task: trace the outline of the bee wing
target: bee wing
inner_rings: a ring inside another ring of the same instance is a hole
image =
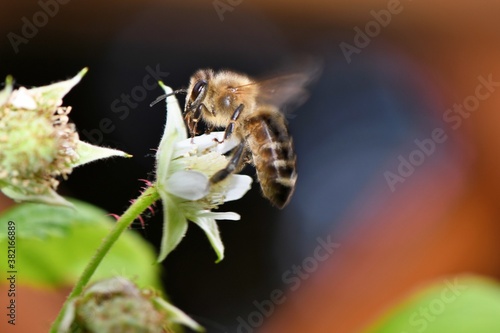
[[[260,104],[268,104],[273,105],[285,112],[284,108],[291,109],[299,106],[305,102],[309,95],[309,91],[305,88],[309,84],[316,78],[320,72],[320,66],[311,66],[307,69],[299,72],[276,76],[261,80],[257,80],[256,82],[238,87],[236,87],[239,93],[245,93],[245,89],[251,87],[249,86],[257,85],[259,89],[257,96],[257,102]]]
[[[305,73],[297,73],[266,80],[259,83],[259,93],[257,97],[258,103],[265,104],[271,104],[281,108],[285,106],[292,106],[297,107],[304,103],[310,94],[306,89],[306,85],[311,81],[311,77]]]

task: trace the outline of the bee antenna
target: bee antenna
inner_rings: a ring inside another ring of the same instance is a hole
[[[187,89],[183,88],[184,89],[180,89],[176,90],[169,94],[164,94],[156,98],[150,105],[150,107],[151,107],[155,105],[159,102],[165,99],[169,96],[174,95],[180,93],[187,93]]]

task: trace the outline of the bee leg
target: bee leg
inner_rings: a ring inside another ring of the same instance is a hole
[[[210,179],[210,183],[213,184],[217,183],[225,179],[230,175],[241,168],[244,158],[242,157],[246,156],[245,151],[245,143],[241,142],[234,150],[234,151],[229,162],[225,168],[220,170],[213,175]]]
[[[192,134],[193,136],[197,134],[196,129],[197,131],[197,126],[201,118],[202,108],[205,106],[202,104],[200,104],[197,108],[193,115],[192,121],[193,123],[192,130]]]
[[[191,113],[187,113],[184,115],[184,119],[186,124],[188,128],[188,130],[191,135],[191,139],[195,138],[192,130],[192,122]]]
[[[213,125],[211,125],[207,127],[205,133],[205,134],[209,134],[210,133],[214,130],[215,126]]]
[[[234,130],[235,123],[244,108],[244,104],[240,104],[235,110],[231,118],[229,125],[226,127],[224,135],[223,140],[219,141],[219,140],[215,138],[214,141],[221,143],[223,142],[231,136]]]
[[[192,144],[194,142],[194,138],[197,133],[197,128],[198,124],[201,119],[201,115],[202,109],[204,106],[204,104],[200,104],[194,112],[190,112],[186,113],[185,118],[186,124],[187,122],[188,129],[191,135],[191,140]]]

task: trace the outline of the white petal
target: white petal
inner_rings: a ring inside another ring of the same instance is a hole
[[[167,95],[172,94],[166,98],[167,110],[167,125],[166,123],[167,131],[169,126],[170,126],[177,131],[182,132],[182,139],[187,138],[187,129],[182,115],[182,111],[180,107],[177,99],[173,93],[172,89],[160,82],[160,85],[164,90]]]
[[[226,139],[222,143],[218,143],[223,140],[225,132],[223,131],[219,131],[217,132],[213,132],[194,137],[193,142],[198,145],[198,151],[202,152],[208,149],[210,151],[215,151],[221,154],[223,154],[234,148],[240,141],[233,135],[230,139]]]
[[[174,173],[170,176],[165,184],[165,190],[174,195],[181,198],[194,201],[202,198],[206,196],[209,192],[209,181],[206,175],[202,173],[197,171],[187,170],[183,170]]]
[[[232,212],[217,212],[205,211],[197,214],[198,217],[207,218],[218,220],[240,220],[241,216],[239,214]]]
[[[225,197],[224,201],[230,201],[237,200],[243,197],[247,191],[251,189],[252,178],[246,175],[233,175],[229,178],[228,183],[226,186],[226,190]]]
[[[172,156],[172,158],[177,158],[177,157],[186,155],[188,153],[195,155],[197,154],[199,147],[198,145],[192,142],[191,138],[179,141],[175,144],[174,152]]]
[[[167,179],[170,161],[174,152],[174,147],[176,143],[187,138],[187,130],[182,116],[182,112],[175,96],[173,95],[167,97],[167,116],[165,128],[156,156],[156,175],[158,183],[163,185]],[[161,87],[163,88],[166,94],[172,93],[172,89],[160,82]]]
[[[212,133],[200,135],[193,138],[193,142],[197,145],[198,145],[200,151],[202,151],[208,148],[215,148],[218,143],[213,139],[222,139],[224,132],[210,132]]]
[[[186,154],[187,153],[202,154],[207,152],[217,152],[220,154],[224,154],[229,151],[235,147],[239,144],[239,140],[234,136],[232,138],[225,140],[221,144],[214,140],[216,139],[220,142],[224,136],[224,132],[220,131],[221,132],[212,132],[208,134],[205,134],[184,140],[178,142],[175,147],[175,152],[172,158],[175,158]]]
[[[217,145],[216,150],[219,154],[224,154],[237,146],[240,142],[234,135],[229,139],[227,139],[223,142]],[[223,139],[223,135],[220,135],[220,137],[218,137],[219,141]],[[217,132],[220,133],[224,133],[222,132]]]
[[[9,101],[12,106],[19,109],[32,110],[36,109],[37,105],[36,101],[34,99],[26,88],[22,87],[17,90],[16,90],[12,93]]]
[[[203,217],[198,216],[192,220],[196,224],[204,231],[212,246],[217,255],[218,260],[217,258],[216,262],[220,262],[224,257],[224,246],[220,237],[218,226],[215,220],[211,218]]]

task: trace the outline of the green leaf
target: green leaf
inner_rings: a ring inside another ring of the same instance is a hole
[[[17,280],[19,284],[38,286],[64,286],[73,285],[94,253],[101,241],[109,232],[114,222],[105,212],[89,204],[74,200],[70,200],[76,208],[74,210],[61,207],[49,206],[41,204],[25,203],[19,205],[0,215],[0,258],[7,258],[7,240],[8,221],[14,221],[16,226],[16,269],[18,273]],[[142,286],[160,287],[158,266],[154,265],[155,259],[155,253],[152,247],[133,231],[129,230],[122,235],[101,264],[92,279],[95,280],[117,275],[127,276]]]
[[[451,277],[440,282],[429,285],[423,288],[407,300],[392,310],[369,329],[364,332],[368,333],[468,333],[472,332],[491,333],[500,332],[500,285],[494,281],[479,277],[469,276]]]
[[[160,253],[157,261],[160,262],[164,260],[167,256],[180,242],[185,235],[188,227],[188,223],[185,217],[172,201],[168,195],[160,192],[162,198],[164,213],[163,233],[161,242]]]
[[[5,195],[14,200],[20,202],[35,202],[42,203],[48,205],[60,206],[68,208],[73,208],[72,204],[65,199],[52,189],[48,188],[45,193],[37,194],[25,194],[19,189],[9,184],[5,185],[0,184],[0,189]]]
[[[94,210],[103,213],[92,206],[80,202],[78,205],[78,210],[65,208],[67,207],[52,206],[39,203],[24,203],[16,205],[0,214],[0,241],[4,240],[7,236],[7,229],[1,227],[5,221],[14,221],[17,226],[16,234],[18,239],[41,238],[45,238],[51,236],[63,236],[69,233],[72,224],[79,223],[85,223],[95,214]]]

